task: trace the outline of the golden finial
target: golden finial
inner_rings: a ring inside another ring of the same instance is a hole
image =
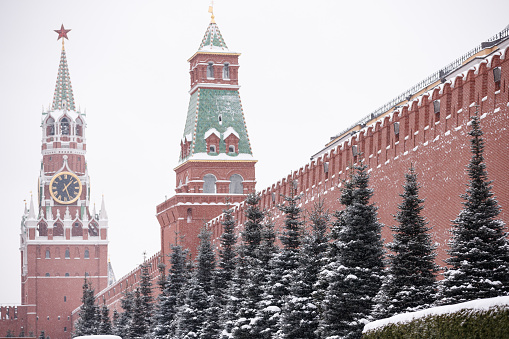
[[[211,13],[211,23],[215,23],[215,17],[213,13],[213,0],[211,0],[211,4],[209,6],[208,12]]]

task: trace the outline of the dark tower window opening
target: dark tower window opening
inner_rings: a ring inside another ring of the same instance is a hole
[[[89,248],[85,249],[84,253],[84,257],[85,259],[89,259],[89,249],[87,249]]]
[[[55,223],[54,222],[53,229],[53,236],[63,236],[64,234],[64,232],[63,225],[59,222]]]
[[[69,248],[66,248],[65,253],[65,259],[70,259],[70,252]]]
[[[79,118],[76,122],[76,135],[81,137],[82,135],[83,137],[83,128],[82,123],[80,119]]]
[[[214,145],[210,145],[209,152],[212,153],[216,153],[216,146]]]
[[[193,209],[189,208],[187,210],[187,223],[191,223],[192,221],[192,210]]]
[[[48,249],[46,249],[45,256],[46,259],[50,259],[51,257],[50,250]]]
[[[70,133],[70,128],[68,119],[64,117],[61,121],[61,134],[64,135],[69,135]]]
[[[207,78],[212,78],[213,80],[214,76],[214,73],[213,62],[209,62],[207,66]]]
[[[203,193],[216,193],[216,181],[217,181],[216,177],[212,174],[207,174],[204,176]]]
[[[229,153],[235,153],[235,146],[233,145],[229,145]]]
[[[54,135],[55,132],[54,127],[55,120],[53,118],[49,118],[47,121],[46,135],[50,136]]]
[[[229,193],[234,194],[243,194],[243,177],[238,174],[234,174],[230,177],[229,192]]]
[[[224,63],[223,68],[223,79],[229,80],[230,78],[230,76],[229,63]]]

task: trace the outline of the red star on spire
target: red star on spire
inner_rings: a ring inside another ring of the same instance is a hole
[[[62,38],[68,39],[67,34],[67,33],[71,31],[71,29],[65,29],[63,23],[60,30],[54,30],[55,32],[59,34],[57,40],[61,39]]]

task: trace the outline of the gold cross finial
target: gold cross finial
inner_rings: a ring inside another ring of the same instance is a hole
[[[211,23],[215,23],[215,17],[213,13],[213,0],[211,0],[211,4],[209,6],[208,12],[211,13]]]

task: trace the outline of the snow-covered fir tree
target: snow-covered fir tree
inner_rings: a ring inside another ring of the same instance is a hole
[[[139,286],[134,293],[134,305],[133,309],[132,318],[128,332],[128,339],[137,339],[142,338],[145,334],[145,329],[146,331],[144,318],[143,307],[142,305],[143,303],[142,297]]]
[[[146,261],[140,266],[141,270],[140,279],[140,287],[141,307],[140,311],[143,322],[143,335],[149,333],[151,326],[151,320],[153,311],[154,301],[152,294],[152,284],[150,275],[149,270],[150,264]]]
[[[329,272],[329,278],[327,290],[321,306],[321,316],[318,333],[325,338],[360,338],[364,324],[369,321],[374,303],[374,298],[379,291],[382,282],[383,268],[383,245],[381,237],[381,225],[377,219],[377,208],[369,202],[373,194],[373,190],[369,188],[369,176],[366,171],[366,166],[362,164],[355,167],[355,172],[351,178],[352,182],[343,188],[341,198],[341,203],[346,206],[342,213],[335,214],[339,217],[339,235],[335,245],[338,251],[337,264],[329,267],[334,269]]]
[[[417,175],[413,166],[405,175],[404,193],[400,194],[403,200],[398,206],[399,211],[395,217],[397,225],[392,227],[393,235],[393,241],[386,246],[393,252],[389,254],[389,265],[379,298],[381,302],[377,305],[376,318],[382,318],[391,316],[397,313],[410,312],[425,308],[431,307],[436,298],[436,276],[439,269],[434,260],[436,256],[435,249],[430,233],[431,228],[427,226],[427,222],[422,214],[424,200],[419,198],[419,185],[417,179]]]
[[[286,298],[289,294],[291,285],[296,282],[296,274],[299,263],[299,253],[302,241],[303,231],[303,222],[301,218],[301,208],[298,206],[301,196],[296,194],[295,183],[292,183],[289,196],[283,196],[285,201],[283,204],[277,207],[285,214],[284,228],[279,238],[282,244],[282,247],[279,253],[275,255],[269,263],[270,271],[265,288],[263,300],[261,302],[258,310],[257,319],[253,331],[262,338],[269,338],[276,335],[279,329],[281,310],[284,304]]]
[[[99,324],[98,321],[98,315],[99,313],[98,308],[95,302],[94,294],[95,290],[91,288],[91,282],[87,280],[87,277],[85,277],[83,287],[82,300],[81,298],[82,304],[80,307],[79,316],[77,321],[75,325],[74,336],[89,335],[93,335],[97,334]]]
[[[211,242],[211,232],[203,227],[199,235],[200,242],[198,248],[198,253],[193,274],[189,282],[184,288],[186,292],[183,304],[179,307],[178,312],[176,334],[176,338],[199,338],[202,327],[206,320],[206,311],[209,306],[208,300],[212,290],[215,265],[215,256]]]
[[[121,305],[123,312],[119,316],[117,321],[115,322],[113,330],[114,334],[123,338],[128,338],[129,330],[130,329],[133,317],[134,305],[134,296],[133,292],[127,291],[127,285],[126,290],[123,294],[121,301]]]
[[[183,296],[183,289],[189,279],[188,249],[184,250],[180,245],[171,245],[170,268],[167,278],[163,271],[159,283],[162,292],[158,297],[157,306],[154,313],[151,336],[155,339],[161,339],[175,336],[177,311],[182,302]],[[162,270],[165,271],[165,266],[162,264]]]
[[[112,325],[111,320],[109,314],[109,310],[105,303],[106,302],[104,302],[100,310],[100,323],[98,329],[98,334],[112,335]]]
[[[261,301],[265,279],[264,269],[261,258],[261,249],[263,234],[263,221],[265,214],[259,207],[260,197],[258,193],[252,193],[247,196],[245,201],[246,205],[245,214],[246,218],[243,229],[241,233],[242,239],[238,252],[238,259],[234,277],[231,285],[230,294],[231,297],[227,309],[227,313],[233,321],[225,329],[227,334],[231,333],[231,337],[240,339],[243,338],[257,338],[253,332],[251,324],[256,315],[258,305]]]
[[[232,214],[234,210],[227,208],[223,213],[224,218],[221,223],[223,226],[223,232],[220,238],[219,260],[217,268],[214,272],[213,284],[213,288],[209,296],[209,306],[206,312],[206,320],[201,333],[201,338],[217,338],[221,332],[222,324],[225,320],[220,318],[225,318],[223,314],[228,300],[228,289],[231,284],[235,272],[237,252],[235,248],[237,236],[235,232],[235,220]]]
[[[480,298],[488,298],[509,294],[509,247],[504,223],[496,217],[500,214],[500,207],[492,191],[491,181],[489,181],[483,154],[484,146],[483,133],[480,126],[480,120],[477,114],[471,118],[471,150],[472,156],[467,168],[469,180],[466,194],[462,195],[464,207],[453,222],[449,253],[450,257],[445,262],[450,265],[450,269],[445,272],[442,287],[440,303],[445,304],[457,303]]]
[[[327,248],[327,238],[326,234],[330,220],[329,213],[324,208],[324,201],[320,199],[314,206],[313,210],[310,215],[311,225],[311,232],[305,236],[299,256],[299,265],[296,271],[296,278],[294,282],[290,287],[290,294],[285,300],[280,321],[281,334],[280,338],[310,339],[318,337],[316,333],[319,318],[318,309],[314,295],[319,273],[325,262],[324,258]]]

